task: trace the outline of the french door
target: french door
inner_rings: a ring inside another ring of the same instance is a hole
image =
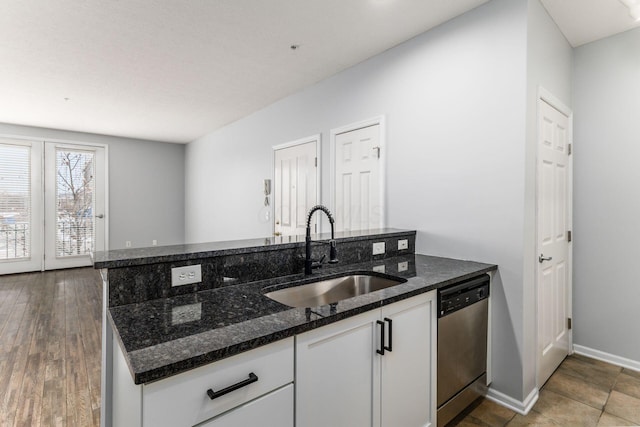
[[[105,148],[100,146],[60,144],[49,142],[0,139],[0,274],[4,274],[85,266],[91,265],[90,253],[97,250],[105,250],[106,231],[105,203]]]

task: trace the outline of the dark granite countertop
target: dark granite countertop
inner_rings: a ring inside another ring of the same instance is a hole
[[[151,247],[92,252],[94,268],[114,268],[168,262],[182,261],[201,258],[283,249],[305,245],[305,235],[293,235],[229,241]],[[415,231],[389,228],[365,230],[335,233],[335,239],[343,242],[367,239],[373,236],[391,237],[411,233],[415,234]],[[330,239],[330,232],[311,236],[314,241]]]
[[[109,308],[109,315],[115,334],[119,341],[136,384],[147,383],[173,375],[300,333],[367,311],[441,287],[449,285],[497,269],[495,265],[422,255],[411,254],[378,261],[322,269],[310,279],[297,275],[225,287],[169,298],[147,301],[143,303],[125,305]],[[309,308],[292,308],[273,301],[262,294],[267,291],[290,286],[291,282],[306,282],[351,272],[370,272],[384,264],[385,274],[407,278],[406,282],[383,290],[341,301],[335,305]],[[400,263],[406,263],[406,271],[398,272]]]

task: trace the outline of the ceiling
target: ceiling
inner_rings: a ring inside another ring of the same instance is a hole
[[[188,0],[3,0],[0,24],[0,122],[179,143],[186,143],[262,108],[299,90],[384,51],[488,1],[478,0]],[[576,46],[636,26],[618,0],[541,0],[572,45]]]
[[[640,26],[640,22],[636,22],[629,14],[629,9],[619,0],[540,0],[572,46],[575,47]]]

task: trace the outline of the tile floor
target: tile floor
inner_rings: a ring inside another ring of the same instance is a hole
[[[485,399],[477,403],[451,424],[459,427],[478,426],[640,426],[640,373],[579,355],[570,355],[561,365],[542,388],[538,400],[528,415],[523,416]]]

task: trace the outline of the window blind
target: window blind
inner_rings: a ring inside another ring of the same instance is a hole
[[[12,259],[29,258],[31,251],[31,178],[30,162],[31,150],[30,146],[0,142],[0,259]]]

